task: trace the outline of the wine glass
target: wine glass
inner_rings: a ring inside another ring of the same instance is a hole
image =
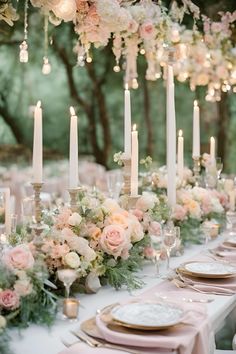
[[[219,181],[223,167],[223,162],[222,162],[220,157],[216,157],[216,161],[217,177]]]
[[[65,297],[68,298],[69,298],[71,285],[72,285],[77,278],[78,276],[77,271],[76,271],[72,269],[60,269],[57,271],[58,279],[64,284],[65,288]]]
[[[152,250],[152,259],[155,265],[156,275],[158,278],[160,275],[159,264],[162,248],[162,239],[160,235],[150,235],[150,238]]]
[[[163,230],[163,245],[166,251],[167,255],[167,270],[171,269],[170,268],[170,254],[171,250],[175,247],[177,238],[176,237],[176,233],[177,229],[175,227],[171,226],[165,226]]]
[[[118,200],[122,188],[123,182],[123,178],[122,174],[120,170],[113,170],[115,171],[111,171],[107,172],[106,176],[108,193],[110,198]]]

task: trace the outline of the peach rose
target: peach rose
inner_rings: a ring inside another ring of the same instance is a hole
[[[128,228],[128,221],[126,217],[120,213],[112,213],[107,219],[106,217],[105,224],[106,226],[111,225],[119,225],[125,229]]]
[[[66,208],[64,208],[61,213],[60,213],[56,219],[55,227],[60,230],[65,229],[63,228],[69,227],[68,220],[72,213],[70,209]]]
[[[100,246],[106,253],[111,255],[115,257],[116,258],[120,256],[127,255],[127,250],[131,248],[130,240],[125,231],[121,226],[117,225],[110,225],[105,227],[100,238],[99,242]]]
[[[29,249],[26,245],[19,245],[5,252],[3,259],[4,264],[10,269],[16,269],[20,270],[29,269],[33,267],[34,263],[34,259],[32,254]]]
[[[7,289],[5,290],[0,292],[0,307],[1,307],[8,310],[13,310],[19,307],[20,303],[18,294],[16,292],[9,289]]]
[[[174,209],[173,218],[177,220],[180,220],[181,221],[185,219],[187,214],[187,210],[182,206],[178,204],[177,203]]]
[[[64,245],[57,244],[59,245],[56,245],[51,249],[50,256],[55,259],[58,258],[63,258],[70,250],[69,246],[66,244],[62,244]]]

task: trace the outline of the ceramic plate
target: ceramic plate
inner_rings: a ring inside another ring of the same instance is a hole
[[[199,277],[214,278],[223,278],[227,277],[236,276],[236,267],[232,266],[232,265],[220,262],[188,262],[190,263],[186,263],[179,269],[181,270],[190,274],[190,275],[194,275]]]
[[[225,243],[227,243],[235,247],[236,247],[236,237],[231,237],[227,239],[226,238]]]
[[[184,311],[179,307],[175,305],[167,303],[133,303],[127,304],[120,306],[115,307],[111,312],[113,319],[123,325],[123,326],[137,329],[150,330],[164,329],[177,324],[182,320],[184,315]]]

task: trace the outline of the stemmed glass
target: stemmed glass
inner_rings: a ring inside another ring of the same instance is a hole
[[[169,226],[168,225],[164,227],[163,232],[163,245],[166,251],[167,255],[167,270],[171,269],[170,268],[170,256],[171,250],[175,247],[177,239],[176,236],[177,229],[173,226]]]
[[[68,298],[69,298],[71,285],[73,284],[76,279],[77,279],[78,275],[76,271],[72,269],[61,269],[57,271],[58,279],[64,284],[65,288],[65,297]]]
[[[160,275],[159,264],[162,248],[162,240],[161,236],[154,235],[150,235],[150,238],[152,250],[152,259],[155,265],[156,274],[155,274],[158,278]]]
[[[223,162],[222,162],[220,157],[216,157],[216,161],[217,177],[219,181],[223,167]]]
[[[107,182],[107,186],[110,199],[111,198],[118,200],[122,187],[123,183],[123,179],[122,174],[120,170],[114,170],[116,171],[111,171],[107,172],[106,176]]]

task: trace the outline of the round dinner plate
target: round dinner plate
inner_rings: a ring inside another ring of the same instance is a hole
[[[117,306],[111,310],[112,319],[125,327],[137,329],[148,330],[156,330],[165,329],[172,326],[176,325],[181,322],[184,316],[184,311],[179,307],[173,304],[167,303],[155,303],[142,302],[138,303],[132,303]]]
[[[220,262],[196,262],[192,262],[186,263],[182,265],[179,269],[181,271],[194,276],[208,278],[224,278],[236,276],[236,267],[232,266],[232,265]]]
[[[227,244],[231,244],[229,245],[236,247],[236,237],[233,237],[233,236],[225,240],[226,245]]]

